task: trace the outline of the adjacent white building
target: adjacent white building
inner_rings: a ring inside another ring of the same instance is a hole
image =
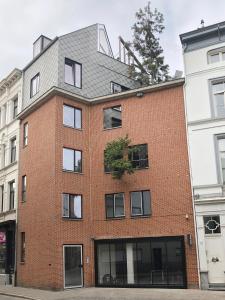
[[[16,119],[17,114],[20,112],[22,103],[22,72],[15,68],[7,77],[0,82],[0,284],[6,284],[12,282],[12,274],[14,273],[15,253],[15,242],[16,220],[17,197],[18,175],[19,133],[19,120]]]
[[[180,35],[183,51],[186,82],[185,87],[186,111],[188,134],[190,163],[191,171],[193,194],[193,199],[195,208],[200,274],[201,284],[202,288],[215,287],[225,287],[225,22],[202,28]]]

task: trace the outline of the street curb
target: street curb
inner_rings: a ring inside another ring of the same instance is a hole
[[[18,298],[32,300],[43,300],[39,298],[35,298],[27,296],[14,294],[4,292],[0,292],[0,295],[8,296]]]

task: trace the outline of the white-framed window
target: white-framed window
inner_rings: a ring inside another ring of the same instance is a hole
[[[9,183],[9,210],[13,210],[15,206],[15,180],[14,180],[10,182]]]
[[[62,196],[63,208],[63,217],[73,219],[81,219],[82,217],[82,195],[78,195],[68,194],[64,193]]]
[[[16,137],[15,137],[11,139],[10,142],[10,163],[12,163],[16,161]]]
[[[215,234],[221,233],[220,221],[220,217],[219,215],[216,215],[212,216],[205,216],[203,217],[205,232],[206,235]]]
[[[221,79],[211,81],[212,98],[213,102],[214,113],[216,117],[225,117],[225,78]]]
[[[113,194],[106,194],[105,197],[106,216],[106,218],[114,218],[121,217],[125,216],[124,209],[124,193],[117,193]]]
[[[225,184],[225,136],[219,136],[217,137],[218,147],[219,155],[220,165],[221,175],[223,184]]]
[[[13,100],[13,119],[15,119],[18,113],[18,98],[17,98]]]
[[[208,57],[208,63],[211,64],[223,61],[225,61],[225,47],[221,48],[215,49],[209,51],[207,55]]]

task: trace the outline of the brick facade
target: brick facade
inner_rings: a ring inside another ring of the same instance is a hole
[[[186,236],[192,234],[193,245],[189,246],[185,238],[185,246],[187,277],[187,283],[189,287],[198,287],[197,264],[191,190],[189,172],[184,108],[183,99],[183,85],[146,93],[142,98],[134,96],[118,99],[101,103],[89,104],[83,103],[60,96],[55,96],[21,120],[21,137],[23,136],[23,126],[27,121],[29,126],[28,144],[24,149],[21,138],[20,153],[19,187],[17,285],[57,289],[63,289],[63,245],[70,244],[83,244],[84,286],[95,286],[95,275],[94,240],[134,237]],[[148,143],[149,168],[135,171],[133,175],[125,175],[122,180],[113,180],[111,175],[104,173],[103,155],[106,143],[119,137],[123,137],[128,134],[134,145]],[[152,215],[148,217],[131,217],[129,192],[144,189],[151,190],[152,206]],[[83,220],[66,220],[62,218],[62,192],[83,195]],[[125,218],[113,220],[106,220],[105,211],[105,193],[125,192]],[[63,147],[82,150],[83,156],[82,162],[83,166],[82,174],[76,174],[62,171],[62,151]],[[103,108],[110,107],[114,105],[122,105],[122,128],[103,130]],[[63,126],[63,103],[65,103],[82,109],[82,131]],[[21,203],[21,179],[22,175],[27,175],[27,199],[26,203]],[[26,232],[26,254],[25,263],[20,262],[21,247],[20,232]]]

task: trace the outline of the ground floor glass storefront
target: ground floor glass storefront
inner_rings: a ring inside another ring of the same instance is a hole
[[[184,237],[169,237],[163,238],[152,238],[132,239],[96,241],[95,243],[96,269],[96,286],[126,286],[173,287],[186,288],[186,282],[185,256],[184,247]]]
[[[15,221],[9,221],[0,224],[0,276],[0,284],[12,284],[12,276],[14,272],[15,254]]]

